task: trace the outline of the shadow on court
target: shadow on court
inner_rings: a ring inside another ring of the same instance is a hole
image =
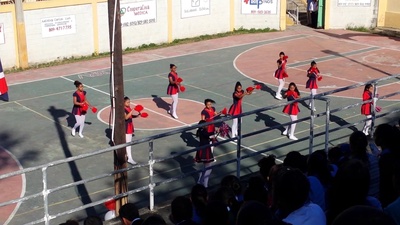
[[[170,109],[170,104],[168,103],[160,97],[159,97],[156,95],[151,95],[153,98],[153,100],[158,108],[163,109],[167,111]]]
[[[60,119],[66,116],[69,113],[63,109],[57,109],[53,106],[49,107],[48,111],[55,121],[54,125],[55,125],[62,149],[66,159],[73,156],[69,147],[66,137],[67,134],[65,133],[61,123]],[[76,188],[81,200],[84,205],[88,204],[93,202],[89,196],[89,193],[85,186],[86,185],[77,185]],[[68,163],[73,180],[76,182],[83,180],[82,176],[81,176],[77,165],[75,161],[72,161]],[[85,208],[87,215],[98,215],[93,207]]]

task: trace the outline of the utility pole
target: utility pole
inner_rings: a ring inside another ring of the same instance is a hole
[[[17,33],[18,53],[19,54],[18,61],[18,65],[23,69],[28,68],[27,44],[26,40],[26,36],[24,20],[24,13],[22,4],[22,0],[15,0],[15,4],[16,24]]]
[[[120,12],[120,0],[108,0],[109,29],[111,60],[113,70],[110,72],[114,74],[114,101],[112,100],[111,104],[115,109],[115,114],[114,135],[114,145],[126,143],[125,132],[125,123],[124,100],[123,68],[122,55],[121,21]],[[128,188],[127,183],[127,172],[114,174],[114,189],[116,195],[127,192]],[[117,170],[127,168],[126,148],[122,148],[114,151],[114,170]],[[116,200],[116,213],[118,216],[119,208],[128,202],[128,197],[124,197]],[[115,9],[117,13],[113,13]]]

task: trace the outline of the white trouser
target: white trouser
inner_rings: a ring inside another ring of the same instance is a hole
[[[285,82],[285,80],[283,79],[278,79],[278,84],[279,82],[277,93],[276,91],[276,96],[281,96],[281,92],[284,86]]]
[[[313,89],[309,90],[311,91],[311,96],[315,96],[317,93],[317,89]],[[311,100],[310,98],[309,106],[311,107]],[[315,108],[315,105],[314,106]]]
[[[80,127],[79,134],[82,134],[84,126],[85,120],[85,115],[75,115],[76,123],[72,129],[74,130],[79,127]]]
[[[178,97],[178,93],[171,95],[172,101],[172,107],[170,111],[171,115],[175,116],[175,117],[177,116],[176,111],[177,113]]]
[[[232,131],[232,135],[231,137],[233,138],[237,136],[238,134],[238,118],[236,118],[232,120],[232,129],[231,127]]]
[[[212,171],[212,169],[206,170],[207,168],[211,166],[211,163],[204,163],[204,168],[202,168],[206,171],[202,171],[200,174],[199,179],[197,183],[200,184],[201,184],[205,187],[208,187],[208,183],[210,175]]]
[[[128,159],[128,161],[132,161],[133,160],[131,150],[131,146],[127,146],[126,148],[126,152]],[[126,141],[127,143],[132,141],[132,134],[126,134]]]
[[[285,129],[284,133],[289,133],[290,136],[294,136],[295,129],[296,127],[296,123],[291,124],[290,126],[286,126]],[[292,122],[296,120],[297,120],[298,116],[297,118],[297,115],[290,115],[290,118]]]
[[[363,130],[363,133],[366,135],[370,134],[369,133],[369,129],[371,128],[372,120],[367,120],[365,123]],[[367,118],[368,119],[372,118],[372,115],[368,115],[366,116]]]

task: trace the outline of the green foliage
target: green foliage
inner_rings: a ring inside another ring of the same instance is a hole
[[[371,30],[372,29],[361,26],[354,26],[350,25],[345,28],[348,30],[349,30],[361,32],[371,32]]]
[[[147,44],[143,44],[137,47],[128,47],[124,50],[123,54],[137,52],[151,49],[155,49],[167,47],[182,44],[190,43],[219,38],[236,35],[257,33],[274,32],[278,30],[268,28],[260,29],[250,28],[252,29],[245,29],[241,27],[228,32],[209,35],[208,34],[190,38],[179,39],[175,39],[170,43],[163,43],[157,44],[153,43]],[[77,56],[65,57],[61,59],[59,58],[55,60],[50,62],[34,64],[29,66],[26,70],[37,68],[42,68],[71,63],[81,61],[89,60],[99,58],[108,57],[111,52],[103,52],[101,53],[95,52],[90,55],[84,56]],[[4,71],[6,74],[23,71],[24,69],[15,67]]]

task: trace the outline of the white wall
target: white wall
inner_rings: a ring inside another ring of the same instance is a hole
[[[280,28],[279,20],[280,14],[280,1],[277,0],[277,7],[276,14],[264,15],[255,15],[243,14],[241,13],[242,9],[241,7],[242,1],[235,1],[235,29],[243,28],[245,29],[249,29],[253,28],[260,29],[268,28],[275,29],[279,30]]]
[[[330,29],[341,29],[349,27],[364,27],[368,28],[376,25],[376,16],[378,15],[374,15],[375,0],[371,0],[371,6],[365,7],[343,6],[338,6],[338,0],[332,0],[330,7]]]
[[[0,23],[3,23],[5,36],[5,42],[4,44],[0,44],[0,56],[2,63],[3,68],[9,68],[14,67],[17,60],[15,39],[13,23],[12,13],[0,13]]]
[[[181,0],[177,0],[173,2],[173,29],[172,33],[173,35],[173,39],[179,39],[198,36],[202,35],[219,33],[228,32],[230,28],[230,0],[210,0],[210,14],[186,18],[181,18]]]
[[[92,54],[94,52],[93,41],[93,25],[91,5],[79,5],[77,6],[70,6],[58,8],[53,8],[33,10],[25,11],[24,15],[25,21],[28,57],[29,64],[46,62],[64,58],[65,57],[88,55]],[[76,33],[66,35],[51,37],[42,37],[41,18],[47,18],[65,16],[69,15],[75,15],[76,27]]]

